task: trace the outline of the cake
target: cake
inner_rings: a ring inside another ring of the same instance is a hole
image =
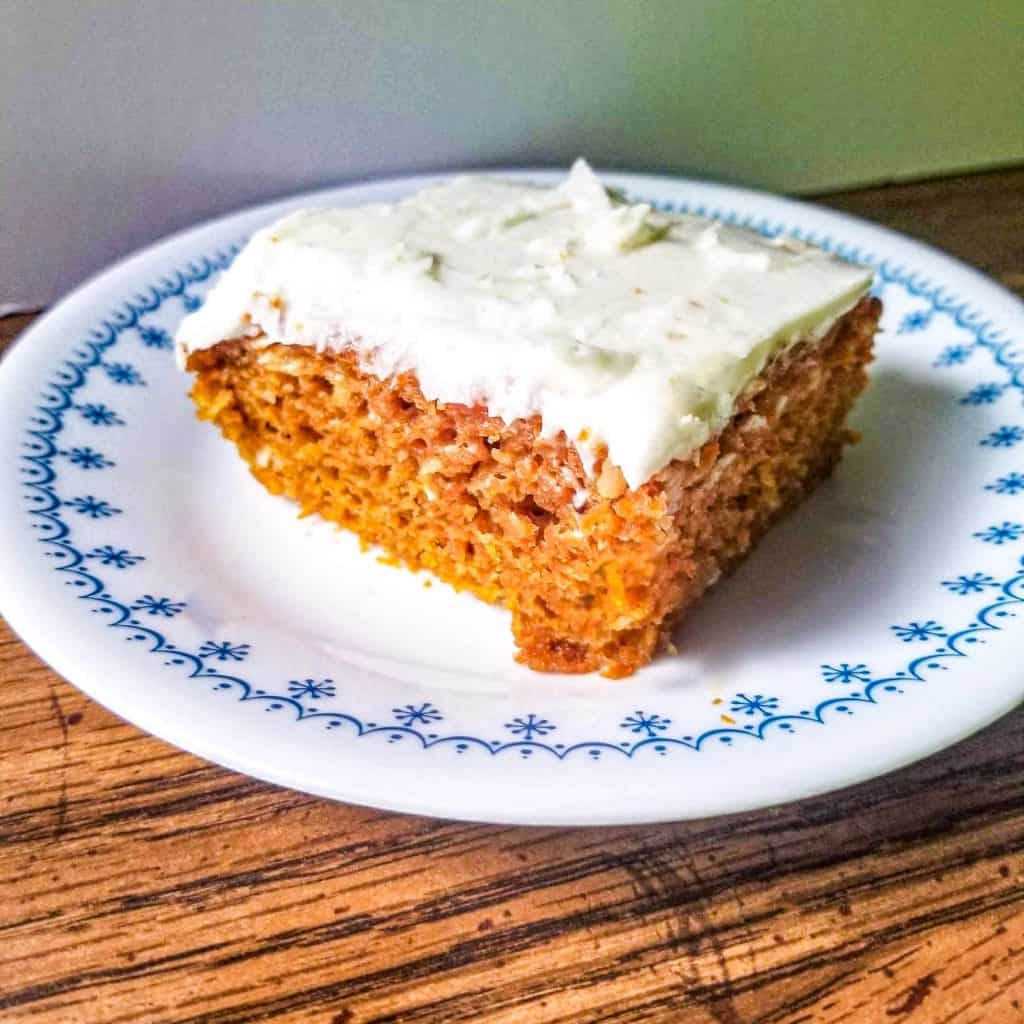
[[[452,178],[391,204],[297,211],[256,233],[175,337],[179,361],[194,377],[192,395],[200,417],[216,424],[267,490],[351,531],[393,560],[509,609],[519,661],[536,670],[628,676],[670,644],[674,628],[713,583],[748,553],[765,531],[831,472],[850,436],[844,421],[864,386],[881,305],[869,294],[872,272],[790,238],[772,238],[696,216],[664,213],[606,190],[582,160],[553,188],[474,175]]]

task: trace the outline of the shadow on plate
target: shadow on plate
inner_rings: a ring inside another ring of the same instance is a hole
[[[848,448],[836,475],[822,485],[810,499],[770,531],[752,555],[731,576],[712,589],[696,611],[677,630],[676,641],[685,662],[695,659],[702,673],[721,674],[783,650],[813,634],[826,643],[831,633],[848,639],[851,615],[884,603],[894,580],[906,573],[921,575],[941,552],[944,544],[943,517],[934,516],[934,508],[951,500],[952,461],[944,450],[945,440],[963,433],[950,428],[958,393],[895,371],[878,371],[857,409],[853,424],[864,433],[861,442]]]

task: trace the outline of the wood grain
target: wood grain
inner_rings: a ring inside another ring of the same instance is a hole
[[[726,1024],[959,1024],[1024,1022],[1024,711],[1019,711],[955,748],[891,776],[846,791],[778,809],[694,823],[629,829],[524,829],[446,823],[343,806],[253,781],[185,755],[125,724],[54,675],[3,626],[0,648],[0,1020],[7,1021],[348,1024],[479,1021],[512,1024],[663,1021]],[[933,242],[976,264],[1018,292],[1024,291],[1024,170],[832,195],[823,201]],[[0,321],[4,341],[12,339],[31,317]]]

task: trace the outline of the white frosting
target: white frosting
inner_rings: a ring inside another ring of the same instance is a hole
[[[179,358],[227,339],[261,335],[255,344],[281,343],[358,351],[363,368],[381,377],[412,369],[426,397],[448,403],[481,404],[506,421],[539,413],[546,436],[563,430],[590,468],[602,442],[632,488],[638,487],[670,461],[689,454],[728,422],[740,392],[773,355],[799,338],[819,337],[867,291],[872,273],[790,239],[774,239],[693,216],[660,214],[643,203],[627,204],[609,195],[585,163],[579,160],[559,187],[546,188],[479,177],[459,177],[390,205],[297,211],[254,235],[198,311],[184,319],[177,336]]]

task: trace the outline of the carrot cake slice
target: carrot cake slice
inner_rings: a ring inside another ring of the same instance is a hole
[[[667,214],[609,192],[580,160],[557,188],[467,175],[438,184],[393,204],[298,211],[256,233],[198,310],[184,320],[176,337],[180,361],[195,377],[192,393],[201,418],[215,422],[266,488],[378,545],[397,560],[509,608],[520,661],[537,670],[627,676],[651,659],[702,593],[750,550],[764,531],[830,473],[850,435],[843,423],[864,385],[881,303],[868,295],[872,273],[789,238],[770,238],[695,216]]]

